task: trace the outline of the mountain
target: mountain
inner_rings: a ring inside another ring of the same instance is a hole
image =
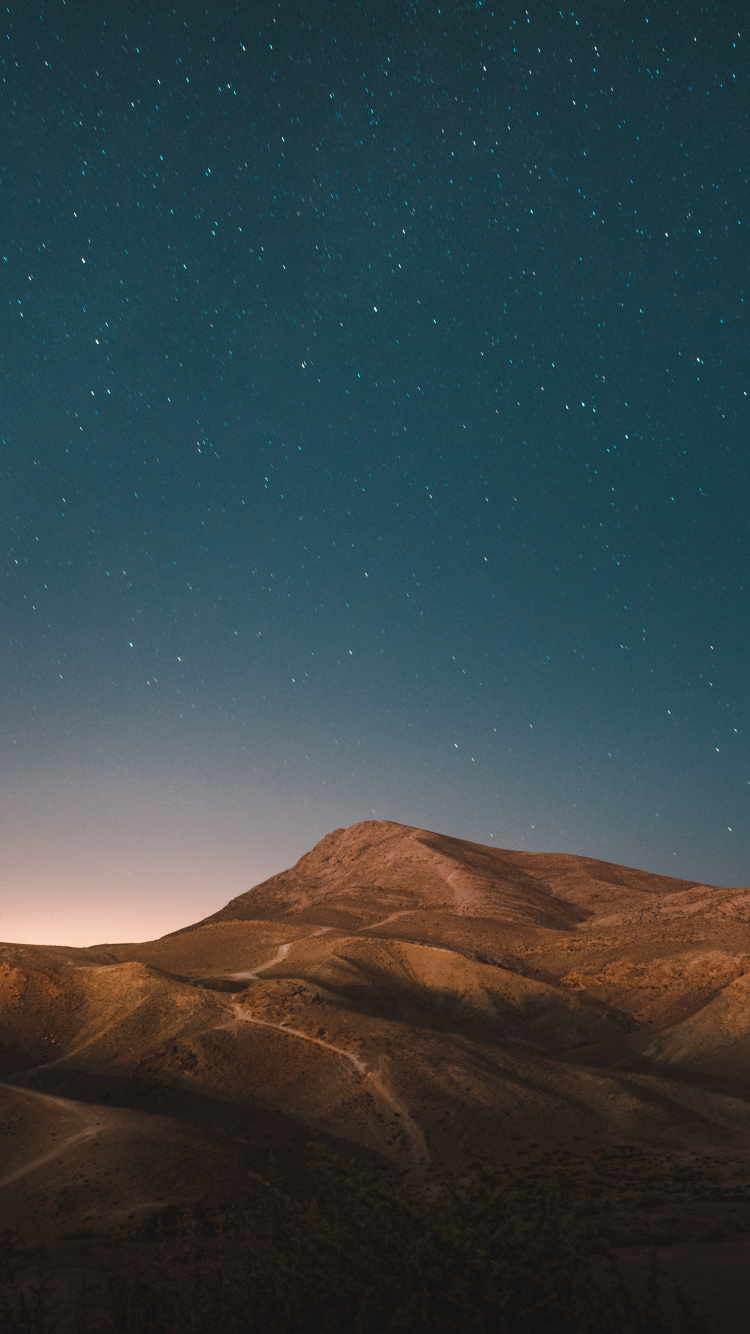
[[[0,945],[0,1216],[30,1238],[54,1240],[84,1229],[100,1238],[125,1225],[137,1227],[163,1209],[245,1199],[249,1180],[274,1179],[306,1191],[319,1145],[378,1173],[403,1173],[419,1187],[445,1171],[462,1172],[477,1153],[521,1188],[553,1174],[571,1200],[590,1210],[628,1265],[655,1239],[670,1273],[686,1285],[709,1318],[729,1329],[749,1294],[736,1275],[750,1257],[746,1154],[750,1117],[750,890],[718,888],[581,857],[496,849],[389,822],[369,821],[330,833],[292,868],[246,891],[218,913],[157,941],[77,949]]]
[[[552,928],[567,928],[592,916],[600,917],[652,907],[676,894],[696,890],[695,883],[656,876],[588,858],[504,851],[385,821],[368,821],[329,834],[291,869],[273,877],[231,901],[226,907],[197,925],[232,920],[288,918],[346,928],[372,927],[376,920],[399,913],[443,910],[462,917],[483,917],[499,922],[527,922]]]

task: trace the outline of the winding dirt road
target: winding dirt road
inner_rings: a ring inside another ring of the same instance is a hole
[[[357,1075],[381,1103],[391,1117],[397,1116],[408,1142],[413,1167],[419,1172],[423,1170],[429,1160],[429,1154],[422,1130],[413,1119],[407,1107],[386,1079],[382,1072],[369,1069],[355,1053],[283,1023],[277,1023],[254,1016],[240,1003],[235,1003],[232,1007],[237,1020],[276,1030],[290,1037],[307,1042],[334,1053],[350,1063]],[[258,974],[269,969],[286,958],[292,945],[324,934],[334,928],[324,926],[316,929],[310,936],[282,944],[273,957],[250,970],[228,975],[234,980],[254,980]]]
[[[391,1117],[397,1116],[408,1142],[413,1167],[418,1172],[422,1172],[429,1161],[429,1153],[422,1130],[412,1118],[408,1108],[389,1083],[381,1071],[370,1070],[356,1054],[285,1024],[262,1019],[247,1012],[242,1004],[237,1003],[232,1007],[238,1020],[274,1029],[296,1039],[308,1042],[334,1053],[349,1062],[357,1074],[381,1103]],[[271,968],[286,958],[292,946],[325,934],[334,928],[322,925],[308,936],[282,944],[271,958],[252,969],[227,975],[234,980],[254,980],[258,974]],[[403,910],[371,925],[376,927],[403,915]]]
[[[408,1141],[410,1155],[414,1169],[421,1173],[429,1161],[429,1152],[421,1129],[412,1118],[406,1105],[399,1097],[380,1071],[370,1070],[356,1054],[285,1024],[262,1019],[247,1012],[238,1002],[233,1009],[238,1020],[273,1029],[293,1038],[307,1042],[332,1052],[349,1062],[362,1081],[381,1103],[391,1116],[397,1116]]]
[[[251,969],[227,974],[225,976],[232,980],[255,980],[258,974],[267,970],[279,963],[285,958],[293,944],[318,937],[332,930],[330,926],[322,926],[311,932],[310,936],[302,937],[298,940],[282,944],[274,956]]]

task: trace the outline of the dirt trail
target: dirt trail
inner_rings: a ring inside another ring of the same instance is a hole
[[[297,940],[285,943],[280,946],[274,956],[251,969],[227,974],[225,976],[232,980],[255,980],[258,974],[267,970],[279,963],[285,958],[293,944],[309,940],[322,935],[332,930],[328,925],[316,928],[308,937],[301,937]]]
[[[38,1156],[0,1179],[0,1189],[6,1186],[59,1157],[76,1143],[95,1137],[104,1127],[104,1123],[113,1119],[107,1113],[105,1109],[92,1107],[87,1104],[44,1093],[4,1080],[0,1085],[22,1095],[62,1109],[66,1113],[72,1113],[81,1117],[85,1126],[80,1130],[69,1135],[50,1150]]]
[[[408,1142],[413,1168],[421,1174],[429,1160],[429,1153],[422,1131],[411,1116],[407,1106],[397,1094],[381,1071],[370,1070],[356,1054],[282,1023],[276,1023],[256,1017],[246,1011],[242,1005],[238,1003],[232,1007],[239,1021],[253,1023],[259,1026],[272,1028],[294,1038],[308,1042],[330,1051],[348,1061],[362,1080],[381,1102],[391,1116],[397,1115]],[[286,958],[292,945],[318,937],[331,931],[333,927],[321,926],[309,936],[281,944],[273,957],[250,970],[229,974],[233,980],[254,980],[258,974],[271,968]],[[369,930],[383,925],[403,915],[407,910],[400,910],[364,929]]]
[[[230,979],[239,981],[250,980],[255,980],[258,974],[272,967],[283,960],[286,956],[290,948],[291,942],[281,945],[274,956],[270,959],[258,965],[253,969],[230,973],[226,975]]]
[[[258,1018],[247,1012],[238,1002],[233,1009],[238,1020],[277,1030],[291,1037],[311,1043],[336,1054],[349,1062],[368,1088],[378,1096],[391,1115],[397,1114],[409,1143],[409,1149],[414,1169],[421,1174],[429,1161],[429,1153],[422,1131],[411,1116],[407,1107],[380,1071],[369,1070],[362,1060],[354,1053],[288,1025]]]
[[[371,931],[381,927],[405,915],[414,910],[410,909],[402,909],[394,912],[388,916],[380,920],[370,924],[362,928],[363,931]]]

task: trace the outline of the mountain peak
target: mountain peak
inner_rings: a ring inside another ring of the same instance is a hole
[[[366,820],[329,833],[291,867],[245,892],[195,926],[234,920],[275,920],[292,918],[313,924],[344,928],[369,927],[394,914],[429,910],[509,922],[516,921],[565,930],[592,919],[610,918],[637,911],[653,912],[678,896],[695,891],[697,884],[571,854],[535,853],[486,846],[390,821]]]

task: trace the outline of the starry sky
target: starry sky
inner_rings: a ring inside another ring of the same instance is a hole
[[[740,5],[610,1],[581,4],[344,0],[163,5],[15,0],[3,33],[0,651],[0,937],[51,942],[146,938],[194,920],[295,859],[331,828],[372,817],[393,819],[500,846],[576,852],[717,884],[749,883],[747,218],[748,58]]]

